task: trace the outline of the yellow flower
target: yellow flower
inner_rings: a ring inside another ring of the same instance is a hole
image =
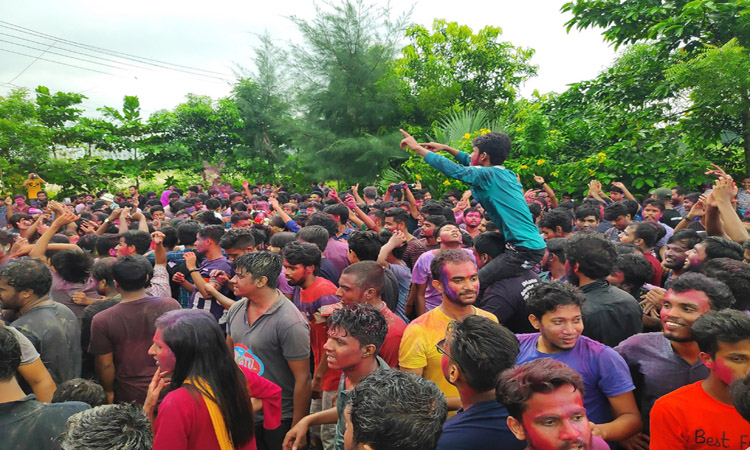
[[[530,168],[526,165],[520,165],[519,168],[522,169],[527,169]]]
[[[552,176],[557,177],[559,172],[557,171],[555,171],[551,173]]]
[[[519,132],[521,131],[521,127],[516,127],[516,131]]]
[[[543,165],[546,161],[545,159],[539,159],[536,164],[539,166]]]
[[[589,176],[593,176],[595,173],[595,171],[590,169],[589,170]]]
[[[419,174],[415,174],[415,177],[416,179],[421,181],[422,180],[422,176]]]
[[[556,130],[550,130],[551,135],[552,134],[556,133]]]
[[[596,156],[605,157],[606,157],[606,153],[602,152],[601,152]]]
[[[586,158],[586,162],[590,162],[589,163],[593,160],[590,158]]]
[[[466,133],[463,137],[463,139],[468,140],[472,137],[471,136],[469,133]]]
[[[443,183],[443,185],[447,185],[446,186],[450,185],[450,181],[449,180],[445,180]]]

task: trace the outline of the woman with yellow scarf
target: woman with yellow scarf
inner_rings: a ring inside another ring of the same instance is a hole
[[[167,385],[170,390],[159,406],[157,416],[153,421],[154,449],[207,450],[255,450],[253,411],[253,400],[260,408],[260,401],[264,412],[264,428],[275,429],[281,424],[281,389],[275,384],[236,364],[214,317],[204,311],[194,310],[176,310],[164,314],[156,320],[156,332],[149,352],[156,360],[159,367],[152,380],[144,407],[147,416],[151,419],[161,391]]]

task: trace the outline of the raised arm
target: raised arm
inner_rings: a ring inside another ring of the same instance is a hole
[[[719,212],[724,232],[730,239],[741,244],[750,237],[742,222],[738,216],[735,208],[732,203],[732,199],[736,194],[736,187],[731,177],[727,176],[721,178],[714,184],[712,194]]]
[[[56,234],[59,229],[76,220],[80,217],[72,213],[67,212],[62,215],[57,216],[51,225],[37,241],[28,255],[33,258],[43,258],[52,237]]]
[[[362,209],[358,207],[353,196],[347,196],[344,203],[349,209],[352,212],[366,225],[368,229],[378,232],[381,231],[374,222]]]
[[[534,179],[542,188],[547,194],[550,201],[550,205],[552,209],[557,208],[559,204],[554,191],[545,181],[543,177],[534,174]]]

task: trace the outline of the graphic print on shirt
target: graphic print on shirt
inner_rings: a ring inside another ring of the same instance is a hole
[[[242,344],[235,344],[234,348],[235,360],[238,365],[245,368],[262,377],[264,371],[264,367],[262,361],[257,356],[252,353],[252,351]]]

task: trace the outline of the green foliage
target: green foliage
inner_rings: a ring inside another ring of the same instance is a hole
[[[617,46],[647,41],[656,41],[660,47],[668,51],[683,47],[688,53],[703,44],[722,45],[737,37],[743,46],[750,46],[750,0],[666,0],[662,1],[642,0],[621,1],[617,0],[574,0],[563,5],[562,11],[572,13],[574,17],[566,23],[568,30],[574,27],[581,29],[595,27],[604,28],[603,36],[606,40],[612,42]]]
[[[484,110],[494,115],[516,99],[518,86],[536,74],[536,66],[529,64],[534,50],[515,47],[511,43],[499,41],[501,28],[486,26],[476,34],[467,26],[437,18],[433,23],[432,32],[420,25],[413,25],[405,32],[411,43],[403,49],[403,56],[396,63],[396,73],[408,82],[409,94],[415,103],[415,122],[428,124],[442,117],[446,112],[467,109]]]

